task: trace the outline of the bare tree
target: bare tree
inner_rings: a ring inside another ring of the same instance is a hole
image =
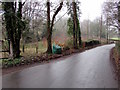
[[[43,32],[43,26],[45,22],[46,24],[46,12],[45,8],[46,6],[44,2],[42,1],[34,1],[33,0],[26,2],[26,4],[24,5],[23,12],[23,17],[26,23],[27,24],[25,29],[23,33],[22,34],[22,42],[23,50],[22,50],[24,53],[24,47],[26,42],[39,42],[37,41],[41,40],[42,35],[41,34],[42,30]],[[30,38],[29,40],[27,39]],[[31,34],[32,32],[32,36]]]
[[[50,53],[51,55],[52,51],[52,41],[51,43],[52,39],[51,41],[52,37],[52,30],[54,25],[54,21],[56,16],[62,8],[63,4],[63,1],[61,1],[59,6],[54,13],[52,19],[51,24],[50,21],[50,0],[47,0],[47,26],[48,32],[47,35],[48,33],[47,39],[47,43],[48,45],[47,49],[47,53]]]
[[[110,28],[116,28],[119,32],[120,28],[119,21],[119,15],[118,17],[119,12],[118,7],[118,2],[105,2],[104,5],[103,9],[103,13],[105,17],[106,21],[106,25],[107,23]]]

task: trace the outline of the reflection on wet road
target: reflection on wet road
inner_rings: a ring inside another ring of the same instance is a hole
[[[60,62],[55,62],[37,66],[20,71],[5,75],[2,77],[3,81],[3,88],[116,88],[118,87],[118,83],[116,79],[115,81],[115,74],[114,74],[112,65],[109,59],[109,53],[111,48],[114,47],[114,44],[110,45],[101,46],[87,51],[86,51],[82,53],[73,55],[69,57],[64,60],[58,61]]]

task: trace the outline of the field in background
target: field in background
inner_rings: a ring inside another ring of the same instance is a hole
[[[33,56],[40,54],[45,52],[47,48],[46,42],[45,41],[42,41],[33,43],[25,44],[25,48],[23,53],[22,50],[22,44],[20,49],[21,51],[21,55],[25,57],[28,57],[32,55]],[[36,53],[36,47],[38,47],[38,53]]]

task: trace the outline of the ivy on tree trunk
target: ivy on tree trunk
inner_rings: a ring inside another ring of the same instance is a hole
[[[16,8],[16,6],[17,2],[5,2],[1,3],[3,4],[4,15],[5,19],[6,28],[8,39],[9,39],[11,44],[10,43],[11,47],[12,48],[9,48],[13,50],[10,50],[10,54],[12,58],[16,58],[20,57],[20,41],[21,37],[22,29],[24,25],[22,19],[22,6],[23,6],[22,2],[18,2],[18,8]]]

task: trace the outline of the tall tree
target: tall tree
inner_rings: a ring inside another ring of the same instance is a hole
[[[76,45],[75,39],[76,35],[75,34],[75,30],[74,17],[72,8],[72,4],[69,2],[67,2],[68,12],[69,10],[68,15],[70,15],[70,18],[69,18],[67,23],[69,28],[68,31],[69,36],[72,31],[73,39],[73,45],[74,49]],[[70,25],[73,24],[72,26]]]
[[[53,15],[51,23],[50,22],[50,0],[47,0],[47,27],[48,31],[47,35],[48,33],[47,42],[48,46],[47,49],[47,53],[50,53],[51,55],[52,51],[52,32],[54,24],[54,21],[56,16],[62,8],[63,4],[63,0],[61,0],[59,7],[57,8]]]
[[[106,2],[104,3],[103,12],[104,16],[106,20],[106,22],[108,22],[108,25],[110,28],[116,28],[118,31],[120,29],[119,22],[118,18],[119,19],[118,13],[119,14],[118,6],[118,2],[116,1],[112,1],[114,2]],[[106,23],[106,24],[107,24],[107,23]]]
[[[80,2],[79,1],[75,2],[75,0],[73,0],[72,3],[68,2],[67,1],[68,11],[69,9],[68,15],[70,15],[70,17],[73,21],[73,28],[70,29],[73,29],[72,33],[73,31],[72,35],[73,33],[73,45],[74,49],[77,49],[78,47],[78,40],[79,42],[79,46],[81,46],[81,34],[80,27],[79,18],[77,17],[80,17],[81,12],[79,6]],[[72,21],[70,20],[68,19],[68,21]],[[70,25],[70,24],[69,23],[69,25]]]
[[[50,29],[50,2],[51,1],[47,0],[47,36],[48,34],[47,39],[47,45],[48,45],[47,49],[47,53],[52,53],[52,48],[51,41],[52,31]]]
[[[73,13],[74,21],[75,33],[75,47],[73,48],[77,49],[78,48],[77,39],[78,27],[78,23],[77,25],[78,22],[77,17],[77,13],[75,0],[73,0],[72,4],[73,8]]]
[[[1,3],[3,4],[4,15],[6,27],[7,35],[10,40],[11,46],[10,55],[14,58],[16,58],[20,56],[20,43],[21,35],[24,24],[24,22],[22,20],[22,8],[24,4],[25,3],[20,2],[16,3],[18,2],[5,2]],[[18,4],[18,9],[17,7]]]
[[[120,37],[120,1],[118,0],[114,0],[116,1],[109,2],[105,2],[104,5],[103,10],[105,12],[103,12],[108,26],[110,26],[107,28],[111,29],[115,29],[118,33],[118,37]]]

